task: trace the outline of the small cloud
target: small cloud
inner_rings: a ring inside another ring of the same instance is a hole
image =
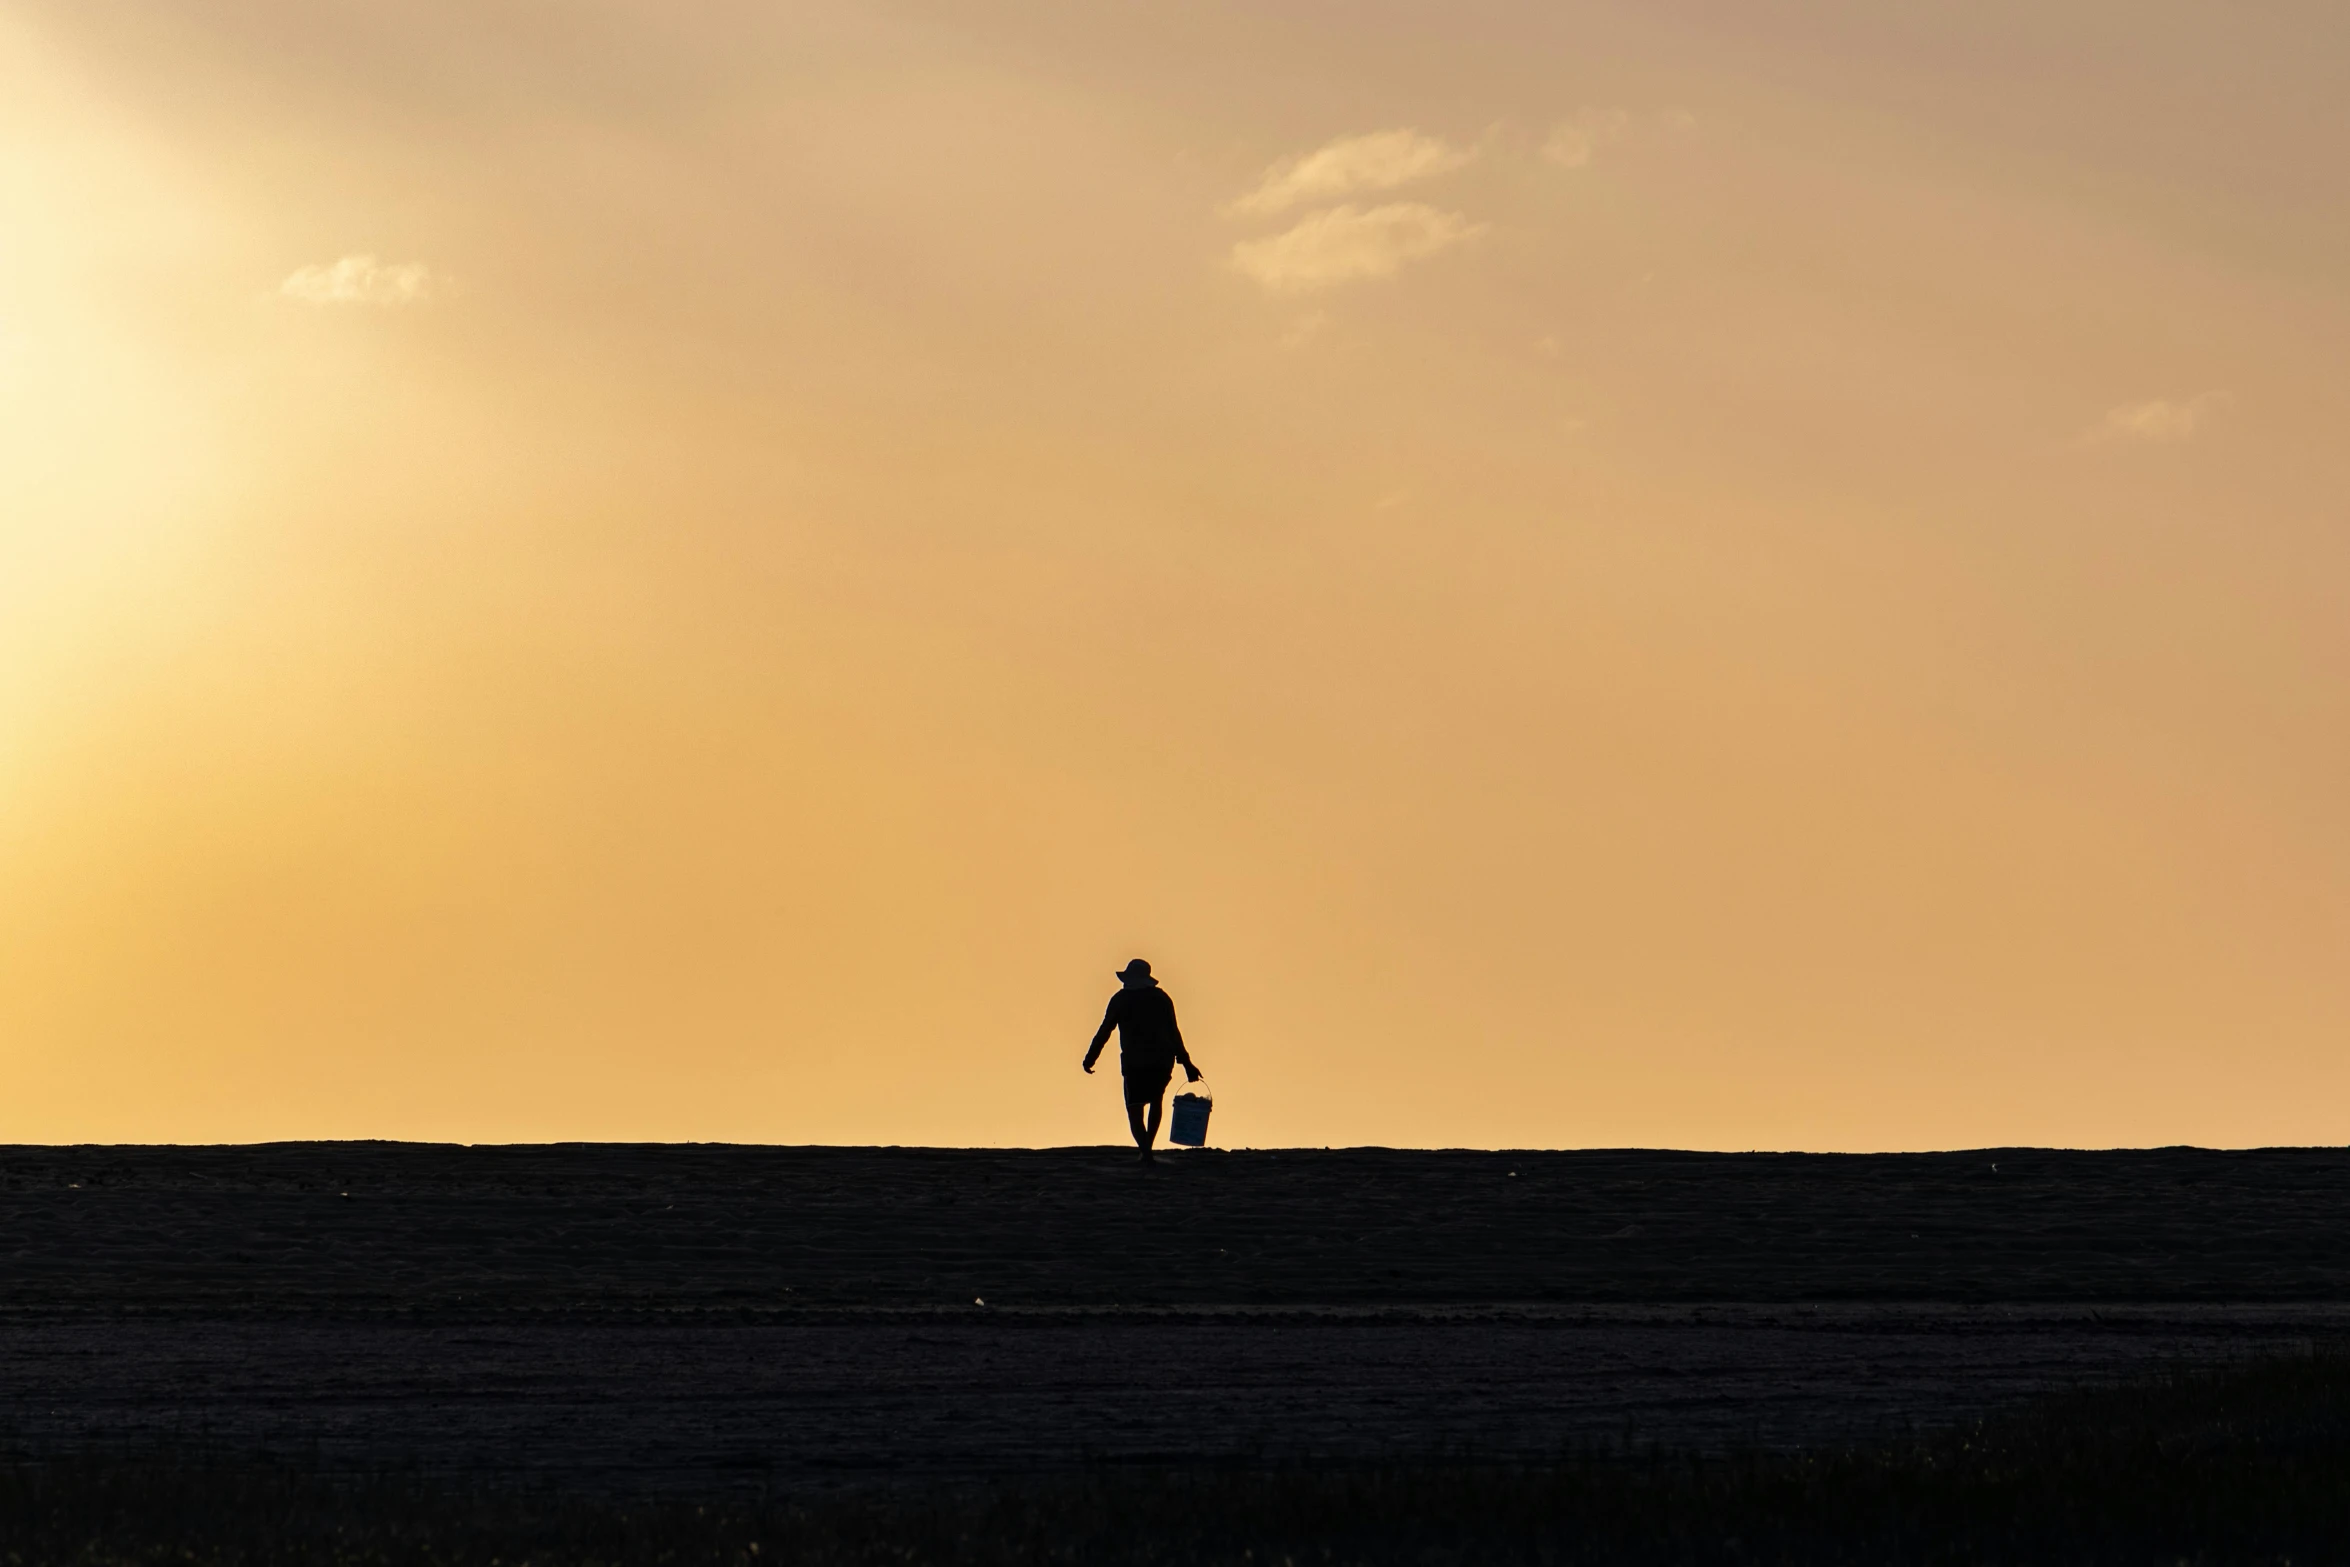
[[[1630,130],[1631,116],[1623,109],[1584,107],[1572,118],[1553,127],[1542,147],[1542,156],[1548,161],[1565,168],[1582,168],[1590,164],[1599,148],[1623,140]]]
[[[1228,212],[1233,215],[1280,213],[1302,203],[1333,198],[1355,192],[1385,190],[1452,171],[1473,160],[1476,152],[1406,128],[1339,138],[1314,151],[1277,163],[1267,170],[1257,188],[1233,203]]]
[[[1282,234],[1233,246],[1232,265],[1275,292],[1303,291],[1343,282],[1392,276],[1406,264],[1479,237],[1489,226],[1421,203],[1394,203],[1364,210],[1347,204],[1310,214]]]
[[[280,295],[310,304],[399,306],[422,301],[434,291],[437,281],[422,263],[386,263],[371,255],[353,253],[330,264],[305,265],[287,277],[279,286]]]
[[[2160,398],[2115,407],[2107,412],[2101,421],[2084,434],[2090,441],[2157,443],[2181,441],[2193,436],[2208,414],[2229,400],[2229,393],[2214,390],[2184,401]]]
[[[1374,503],[1374,510],[1389,511],[1400,509],[1409,503],[1411,497],[1407,492],[1397,491],[1382,495]]]

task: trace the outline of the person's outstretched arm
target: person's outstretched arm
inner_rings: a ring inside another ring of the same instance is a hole
[[[1203,1076],[1190,1057],[1182,1038],[1171,998],[1167,1002],[1167,1020],[1169,1035],[1173,1043],[1175,1059],[1184,1066],[1188,1081],[1197,1082]]]
[[[1122,990],[1112,996],[1106,1008],[1102,1023],[1093,1038],[1083,1062],[1083,1069],[1090,1074],[1095,1070],[1096,1063],[1110,1035],[1118,1027],[1121,1005],[1126,993]]]

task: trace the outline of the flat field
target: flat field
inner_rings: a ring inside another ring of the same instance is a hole
[[[972,1151],[694,1146],[301,1144],[237,1148],[0,1149],[0,1441],[36,1454],[167,1438],[325,1460],[673,1492],[1252,1459],[1536,1458],[1627,1441],[1704,1449],[1807,1446],[1942,1424],[2032,1393],[2178,1361],[2209,1363],[2329,1341],[2350,1327],[2350,1155],[2332,1150],[1987,1151],[1890,1156],[1344,1150],[1182,1153],[1144,1171],[1123,1150]]]

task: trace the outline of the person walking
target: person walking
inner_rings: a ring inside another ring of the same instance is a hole
[[[1188,1055],[1179,1030],[1172,1000],[1152,975],[1148,961],[1136,957],[1117,976],[1122,986],[1111,998],[1083,1062],[1083,1070],[1091,1075],[1112,1031],[1120,1035],[1120,1061],[1126,1109],[1141,1163],[1155,1161],[1154,1141],[1161,1125],[1164,1097],[1175,1064],[1180,1061],[1192,1083],[1203,1076]]]

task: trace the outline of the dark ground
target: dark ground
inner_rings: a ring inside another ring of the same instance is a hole
[[[1542,1455],[1626,1436],[1678,1446],[1797,1445],[1946,1422],[2030,1392],[2182,1358],[2206,1363],[2338,1337],[2350,1322],[2350,1154],[2327,1150],[1820,1156],[1355,1151],[1185,1154],[1142,1172],[1122,1153],[586,1146],[479,1148],[340,1143],[257,1148],[0,1150],[0,1441],[36,1453],[166,1434],[368,1464],[666,1489],[1059,1470],[1100,1462]]]

